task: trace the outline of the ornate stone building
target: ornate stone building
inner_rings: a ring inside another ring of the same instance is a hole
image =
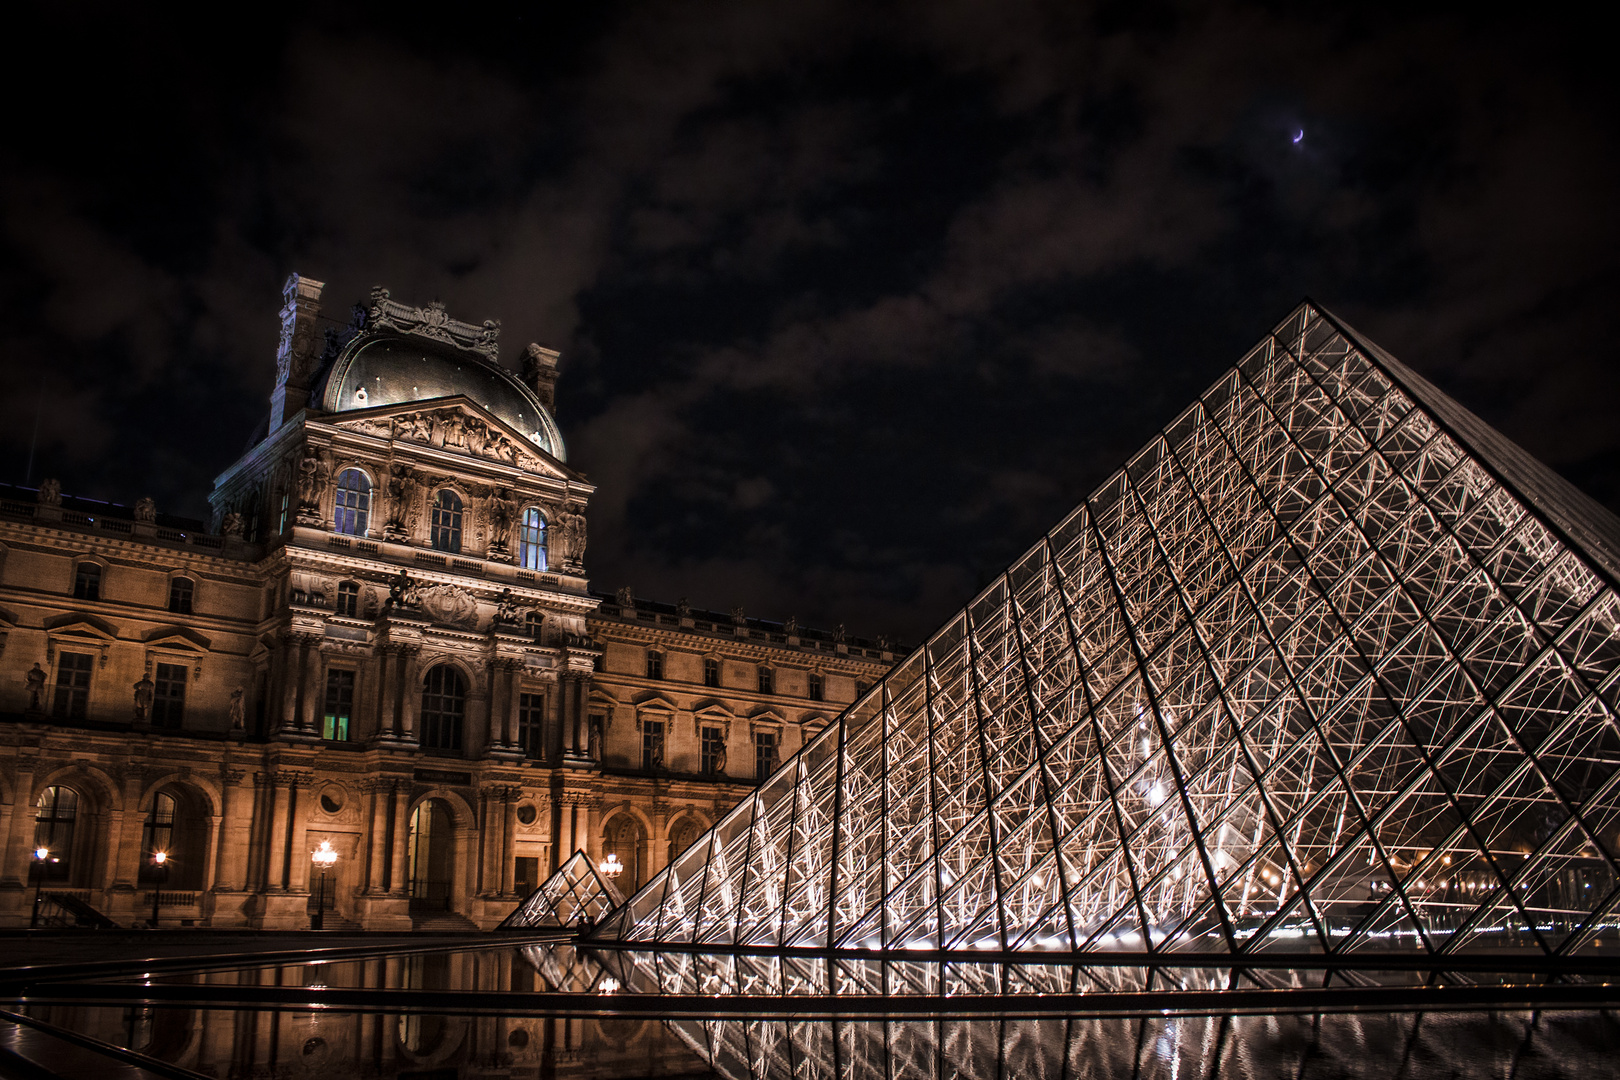
[[[569,465],[553,412],[558,354],[530,344],[518,376],[498,362],[499,324],[455,321],[438,305],[410,308],[378,288],[343,327],[320,317],[322,283],[294,275],[286,285],[276,379],[266,426],[215,483],[212,526],[159,514],[149,498],[128,508],[64,495],[55,481],[0,492],[0,925],[26,925],[37,908],[52,917],[82,902],[122,924],[158,917],[165,924],[276,927],[306,926],[319,893],[328,926],[495,925],[560,859],[577,849],[621,862],[625,887],[645,881],[894,662],[892,646],[784,625],[590,592],[584,570],[589,481]],[[327,844],[338,859],[322,876],[309,855]]]

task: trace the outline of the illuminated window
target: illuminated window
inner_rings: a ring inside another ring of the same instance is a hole
[[[438,492],[434,500],[431,522],[431,542],[434,549],[451,553],[461,552],[463,503],[460,496],[447,489]]]
[[[348,741],[350,737],[350,726],[352,717],[355,683],[355,672],[348,670],[334,669],[328,671],[324,706],[323,739],[337,741]]]
[[[546,532],[546,522],[539,509],[531,507],[525,510],[520,527],[519,548],[519,559],[521,568],[537,571],[544,571],[547,567]]]
[[[334,531],[343,534],[361,536],[367,533],[372,485],[368,477],[360,469],[348,468],[340,474],[336,487],[334,514]]]

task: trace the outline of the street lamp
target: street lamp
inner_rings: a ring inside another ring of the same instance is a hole
[[[167,853],[161,850],[152,852],[152,862],[154,869],[153,902],[150,926],[157,929],[159,922],[159,907],[161,892],[161,886],[167,881],[168,859]]]
[[[319,931],[324,929],[324,902],[325,880],[327,871],[337,861],[338,853],[333,849],[330,840],[323,840],[319,848],[312,853],[312,861],[319,869],[317,901],[312,921],[312,929]]]
[[[49,847],[41,846],[34,850],[30,869],[34,877],[36,887],[32,914],[29,928],[37,928],[40,911],[42,892],[42,887],[45,875],[45,865],[51,858]]]
[[[600,874],[610,880],[617,878],[625,868],[619,859],[616,853],[609,853],[603,861],[599,863],[597,868]]]

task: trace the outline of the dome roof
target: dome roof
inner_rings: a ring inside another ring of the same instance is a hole
[[[559,429],[532,391],[508,370],[468,355],[445,355],[422,342],[406,338],[369,338],[340,356],[331,367],[319,399],[321,410],[335,413],[463,395],[515,429],[532,444],[561,462],[567,459]]]

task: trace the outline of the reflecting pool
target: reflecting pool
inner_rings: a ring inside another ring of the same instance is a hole
[[[241,962],[153,961],[143,970],[41,972],[6,989],[8,1008],[44,1024],[202,1076],[371,1077],[387,1080],[589,1077],[861,1078],[1069,1078],[1476,1077],[1554,1078],[1611,1075],[1620,1026],[1610,979],[1601,971],[1503,973],[1359,967],[1325,970],[1107,962],[1027,964],[800,956],[590,951],[565,942],[497,942],[488,946]]]

